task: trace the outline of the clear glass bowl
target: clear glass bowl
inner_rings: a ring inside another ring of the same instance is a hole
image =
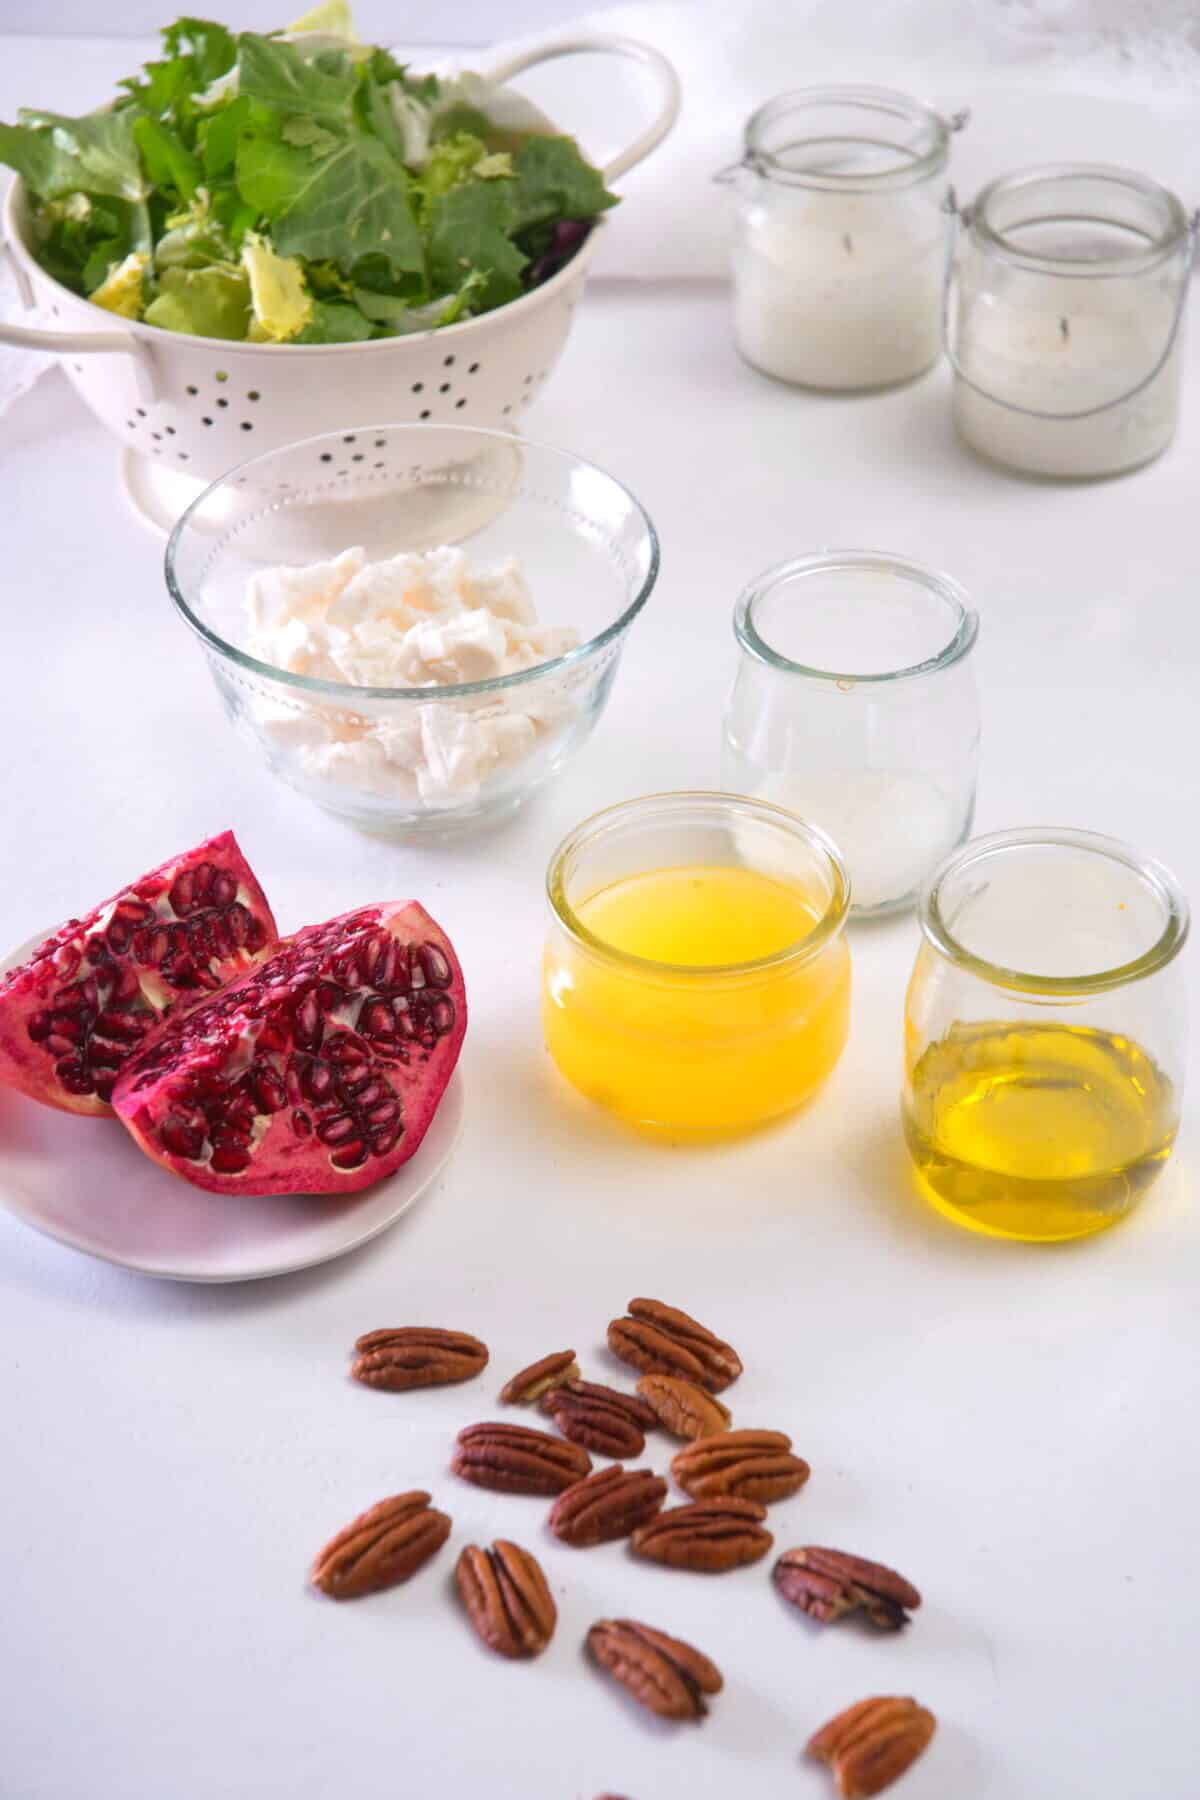
[[[657,536],[644,508],[617,480],[579,458],[505,434],[469,427],[384,424],[310,438],[241,465],[204,491],[178,520],[166,549],[166,581],[173,602],[202,645],[229,718],[271,771],[324,808],[368,830],[407,837],[461,830],[504,816],[561,769],[594,728],[611,690],[627,631],[654,588],[659,559]],[[452,686],[372,687],[302,676],[260,661],[248,651],[247,582],[265,569],[325,561],[359,545],[370,562],[449,545],[463,547],[473,570],[517,559],[542,626],[573,628],[579,646],[530,670]],[[504,714],[529,722],[483,736],[484,727]],[[477,752],[484,742],[504,745],[504,756]],[[427,772],[435,755],[446,764],[436,781]]]

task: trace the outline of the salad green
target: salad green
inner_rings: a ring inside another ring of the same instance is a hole
[[[18,171],[31,195],[31,249],[52,277],[110,311],[172,331],[256,342],[341,343],[428,329],[506,304],[557,270],[578,249],[596,217],[616,201],[571,138],[549,135],[511,94],[469,74],[449,81],[415,75],[385,50],[358,42],[344,0],[331,0],[281,34],[233,33],[219,23],[184,17],[163,31],[162,56],[125,81],[112,105],[77,118],[23,109],[16,124],[0,124],[0,161]]]

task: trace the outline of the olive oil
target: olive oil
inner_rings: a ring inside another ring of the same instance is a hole
[[[928,1197],[947,1215],[982,1232],[1025,1240],[1060,1240],[1091,1234],[1118,1222],[1155,1178],[1172,1147],[1178,1123],[1177,1097],[1169,1080],[1139,1045],[1120,1035],[1060,1024],[959,1023],[924,1051],[908,1072],[903,1121],[910,1151]]]

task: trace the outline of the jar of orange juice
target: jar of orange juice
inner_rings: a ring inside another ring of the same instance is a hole
[[[543,1015],[547,1046],[560,1071],[579,1091],[631,1124],[674,1135],[720,1135],[751,1129],[796,1109],[819,1087],[839,1059],[849,1023],[850,957],[843,932],[851,893],[839,852],[821,832],[779,807],[719,792],[647,796],[603,811],[576,829],[556,850],[547,873],[551,920],[544,958]]]

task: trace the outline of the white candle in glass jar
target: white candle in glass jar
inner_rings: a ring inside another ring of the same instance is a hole
[[[940,354],[940,323],[945,237],[938,213],[922,192],[909,206],[900,195],[812,193],[773,195],[745,213],[734,259],[735,338],[741,354],[756,367],[784,381],[820,389],[868,389],[906,381],[927,370]]]
[[[1154,380],[1142,386],[1162,357],[1172,331],[1176,300],[1165,288],[1152,297],[1127,282],[1045,279],[1035,295],[982,294],[962,308],[956,355],[962,375],[955,380],[953,404],[957,431],[972,448],[989,459],[1032,473],[1062,477],[1097,476],[1134,468],[1161,454],[1175,433],[1179,407],[1181,341],[1179,336]],[[1031,414],[1084,414],[1088,416],[1047,418]]]

